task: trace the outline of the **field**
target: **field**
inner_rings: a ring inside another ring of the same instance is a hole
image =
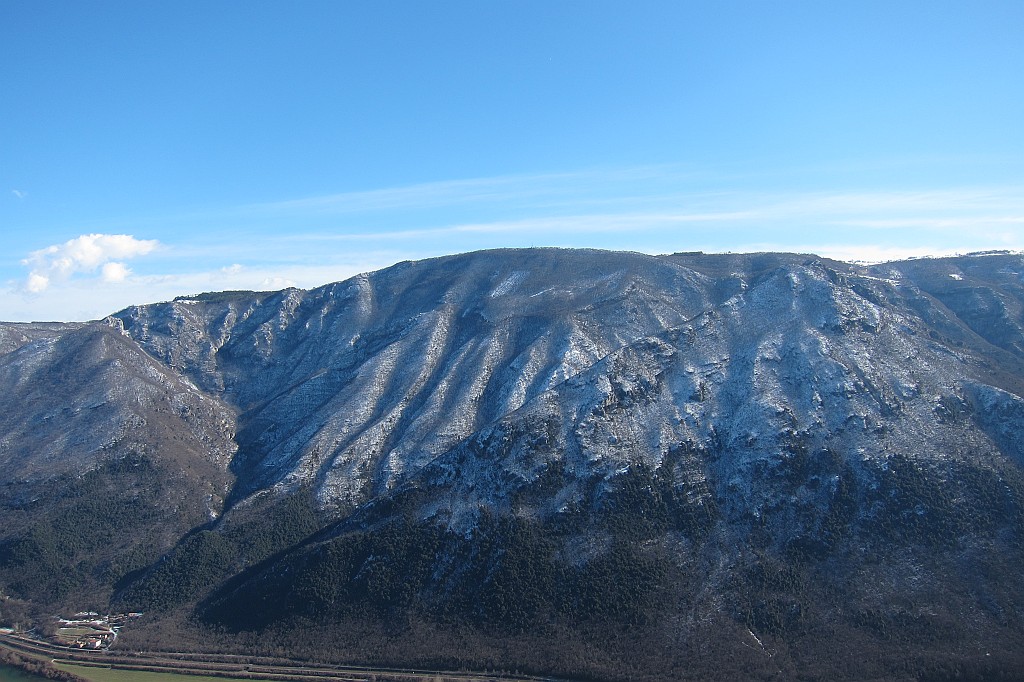
[[[130,670],[121,670],[62,663],[55,666],[59,669],[69,672],[94,682],[243,682],[244,678],[217,677],[167,672],[154,672]]]
[[[300,663],[278,659],[256,659],[230,655],[199,655],[147,652],[84,651],[13,635],[0,635],[0,646],[22,655],[48,661],[57,668],[94,682],[238,682],[257,680],[272,682],[483,682],[502,680],[512,682],[542,682],[546,678],[528,677],[512,677],[462,672],[444,671],[377,669]]]

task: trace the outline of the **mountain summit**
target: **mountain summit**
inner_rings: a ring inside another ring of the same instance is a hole
[[[795,254],[666,255],[534,249],[489,251],[407,263],[309,291],[225,292],[130,308],[90,324],[0,324],[0,516],[0,581],[5,609],[128,606],[149,614],[134,635],[139,645],[181,648],[208,631],[243,649],[261,632],[309,656],[405,665],[509,669],[613,679],[814,676],[887,679],[1009,674],[1024,664],[1014,643],[1024,632],[1024,547],[1024,257],[999,253],[862,266]]]

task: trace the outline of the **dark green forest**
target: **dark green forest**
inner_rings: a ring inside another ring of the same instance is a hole
[[[68,489],[60,513],[29,526],[0,547],[0,568],[11,586],[3,617],[10,620],[26,602],[56,605],[99,584],[114,610],[152,613],[124,641],[141,648],[250,650],[272,640],[280,651],[317,660],[550,673],[576,679],[770,679],[779,673],[796,678],[999,679],[1024,662],[1013,642],[1021,630],[1019,566],[1024,559],[1024,479],[1015,468],[984,470],[951,462],[924,464],[904,456],[888,457],[883,467],[854,469],[826,451],[812,454],[797,448],[779,456],[772,481],[783,489],[814,488],[818,497],[737,519],[727,497],[699,496],[672,483],[670,462],[656,470],[633,466],[606,485],[596,479],[586,502],[545,519],[481,509],[472,530],[458,533],[416,513],[425,493],[414,489],[397,493],[337,522],[319,513],[310,493],[258,498],[220,521],[198,525],[164,554],[154,557],[126,539],[159,511],[127,498],[91,494],[146,466],[145,461],[127,462],[92,473]],[[520,496],[524,503],[567,474],[556,465]],[[115,561],[102,547],[138,548]],[[80,532],[80,520],[88,519],[95,533]]]

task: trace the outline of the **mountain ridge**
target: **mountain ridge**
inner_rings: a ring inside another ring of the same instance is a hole
[[[531,670],[614,678],[714,677],[724,655],[767,677],[770,666],[811,667],[833,676],[898,678],[912,645],[912,671],[1011,671],[1016,660],[1008,649],[990,659],[962,648],[966,641],[1008,641],[1020,633],[1024,586],[1011,567],[1024,556],[1024,257],[1006,253],[859,265],[799,254],[639,254],[591,250],[529,249],[480,252],[405,263],[307,291],[212,293],[126,309],[97,322],[73,324],[0,324],[0,461],[7,472],[0,500],[8,530],[0,538],[0,588],[27,604],[118,603],[155,613],[153,629],[139,628],[139,642],[184,617],[182,628],[228,628],[237,639],[262,630],[323,657],[322,646],[287,633],[351,628],[350,657],[369,645],[387,663],[453,656],[465,665],[522,657]],[[433,632],[462,633],[475,644],[465,653],[425,645]],[[87,519],[106,543],[82,539],[72,530]],[[711,646],[717,653],[686,673],[686,661]],[[375,630],[379,618],[407,624],[395,632]],[[557,631],[563,652],[537,643]],[[881,651],[877,670],[858,658]],[[768,662],[765,645],[787,653]],[[828,654],[838,636],[851,644]]]

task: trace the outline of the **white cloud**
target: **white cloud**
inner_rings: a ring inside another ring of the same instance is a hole
[[[23,190],[17,189],[12,189],[11,192],[17,199],[21,200],[27,197],[28,193]]]
[[[795,252],[802,253],[812,253],[821,256],[847,262],[855,262],[872,264],[916,258],[954,256],[965,252],[960,249],[953,249],[936,246],[928,246],[908,247],[846,244],[811,244],[789,249]],[[766,248],[749,250],[778,250]]]
[[[141,240],[129,235],[87,234],[60,244],[54,245],[32,252],[21,264],[31,268],[23,288],[30,293],[39,293],[47,288],[54,279],[65,279],[84,273],[90,274],[100,270],[101,278],[104,282],[115,283],[123,282],[131,272],[121,261],[149,254],[160,245],[157,240]]]
[[[295,281],[284,277],[274,276],[276,277],[269,277],[262,280],[259,287],[260,290],[273,291],[298,286]]]
[[[108,262],[101,267],[101,278],[104,282],[113,283],[123,282],[131,272],[123,263],[117,262]]]
[[[26,290],[31,293],[38,293],[43,291],[49,286],[49,277],[33,272],[28,276],[25,286]]]

